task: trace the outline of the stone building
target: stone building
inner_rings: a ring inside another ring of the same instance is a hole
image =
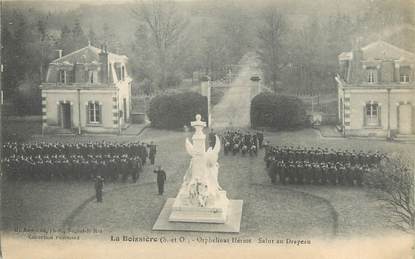
[[[336,77],[338,88],[338,118],[345,136],[369,136],[392,137],[407,137],[415,134],[415,83],[414,76],[415,54],[383,41],[376,41],[364,47],[355,48],[350,52],[343,52],[338,56],[340,67],[339,73]]]
[[[56,59],[50,63],[45,82],[41,84],[42,100],[42,127],[45,132],[74,132],[79,134],[84,132],[97,133],[118,133],[129,124],[131,105],[131,86],[132,80],[127,73],[127,66],[128,58],[123,55],[118,55],[107,51],[106,47],[97,48],[89,45],[83,48]]]

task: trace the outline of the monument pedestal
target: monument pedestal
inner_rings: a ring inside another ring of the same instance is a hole
[[[227,215],[225,222],[221,224],[215,223],[184,222],[178,221],[169,221],[169,218],[172,212],[173,205],[176,199],[174,198],[169,198],[166,202],[159,215],[152,229],[156,231],[181,231],[204,232],[227,233],[239,233],[242,215],[243,200],[228,200]]]
[[[182,191],[179,193],[172,206],[172,211],[168,221],[177,222],[189,222],[212,223],[225,223],[226,221],[229,202],[226,196],[226,191],[219,191],[218,197],[214,205],[205,207],[198,207],[191,204],[187,194]]]

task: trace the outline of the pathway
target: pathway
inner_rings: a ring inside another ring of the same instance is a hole
[[[257,83],[252,82],[250,79],[253,75],[259,75],[260,73],[257,64],[257,57],[252,53],[247,53],[241,60],[240,65],[241,67],[239,73],[233,82],[229,85],[229,89],[225,94],[220,103],[219,103],[213,107],[212,112],[213,128],[235,127],[248,127],[250,124],[250,102],[255,93]]]

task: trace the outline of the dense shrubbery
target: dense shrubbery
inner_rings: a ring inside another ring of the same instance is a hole
[[[305,127],[308,124],[304,105],[302,101],[296,97],[290,96],[277,95],[269,92],[264,92],[254,97],[251,103],[251,124],[253,128],[260,127],[270,127],[278,130],[287,129],[292,129]]]
[[[151,101],[148,114],[152,127],[168,129],[176,129],[181,128],[185,125],[190,125],[190,122],[195,120],[195,114],[202,114],[202,121],[207,121],[207,98],[195,92],[186,92],[184,93],[180,93],[161,95],[154,97]]]

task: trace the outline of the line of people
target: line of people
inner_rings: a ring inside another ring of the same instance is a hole
[[[304,160],[322,162],[329,163],[327,162],[335,163],[339,162],[344,164],[344,163],[348,162],[352,164],[367,164],[370,166],[378,164],[383,158],[386,158],[386,154],[378,151],[374,152],[363,152],[362,150],[358,152],[355,150],[350,151],[346,149],[347,150],[337,150],[325,148],[317,147],[318,148],[310,147],[308,148],[299,146],[295,147],[291,146],[273,146],[268,143],[266,143],[264,160],[267,162],[267,167],[271,160],[271,158],[275,158],[275,160],[294,161],[306,161]]]
[[[125,182],[130,176],[135,183],[139,177],[139,174],[143,171],[143,167],[149,158],[151,164],[154,165],[157,150],[156,146],[152,141],[149,145],[137,142],[127,144],[122,146],[135,146],[134,151],[120,149],[116,150],[100,149],[103,154],[96,154],[96,152],[91,152],[84,154],[83,152],[66,154],[66,152],[51,154],[42,150],[36,150],[41,152],[27,154],[26,151],[19,153],[6,156],[2,159],[2,163],[3,171],[8,179],[15,180],[31,179],[38,180],[49,180],[61,179],[66,180],[70,179],[77,180],[94,180],[98,175],[107,180],[114,181],[120,179]],[[63,150],[68,150],[77,144],[57,144]],[[13,143],[14,148],[18,153],[22,146],[30,146],[34,144],[21,144]],[[89,147],[100,146],[100,143],[88,143]],[[108,146],[119,146],[110,142]]]
[[[100,142],[83,142],[75,143],[43,142],[26,143],[8,142],[3,145],[3,156],[8,157],[12,155],[34,156],[41,155],[47,155],[51,156],[57,154],[63,154],[67,156],[74,155],[97,155],[120,154],[128,154],[130,157],[147,151],[146,147],[148,148],[155,143],[148,144],[144,142],[138,142],[121,143],[102,141]]]
[[[382,153],[378,152],[373,153],[360,151],[360,152],[344,150],[345,151],[323,148],[314,148],[278,146],[267,145],[264,159],[272,183],[293,184],[308,184],[359,185],[363,185],[364,179],[364,175],[377,166],[386,155]]]
[[[264,136],[262,130],[255,133],[249,132],[243,132],[239,130],[229,130],[222,133],[221,136],[222,141],[224,150],[224,154],[233,153],[231,154],[235,155],[240,152],[243,156],[249,153],[252,157],[253,156],[258,154],[258,148],[262,148],[264,143]],[[211,138],[209,137],[209,138],[211,142]]]

